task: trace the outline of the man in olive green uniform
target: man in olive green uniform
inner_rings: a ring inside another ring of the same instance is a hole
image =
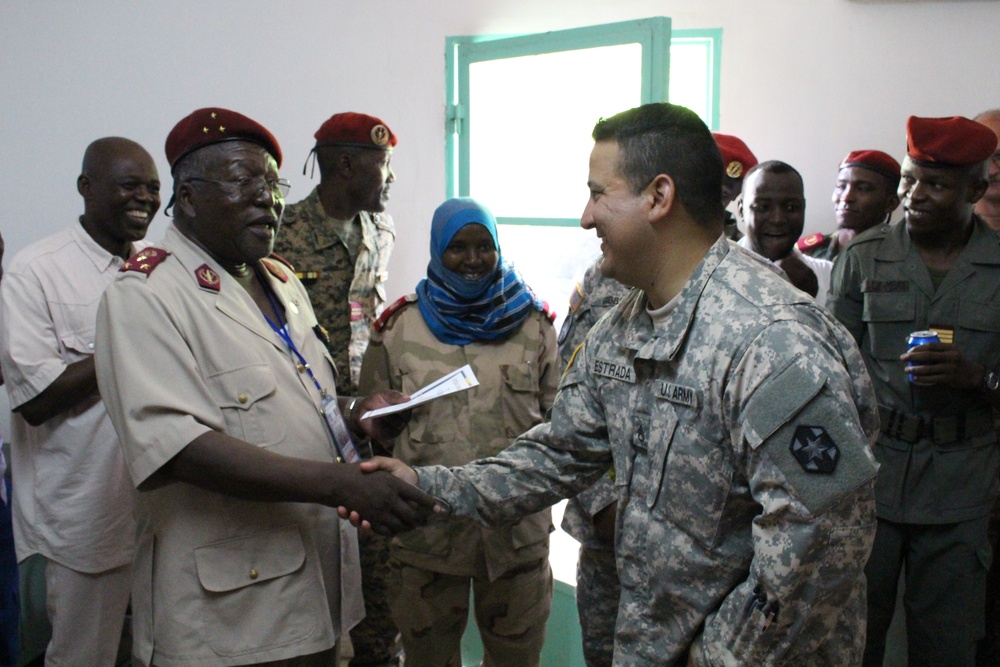
[[[879,224],[888,223],[892,212],[900,205],[897,190],[900,178],[900,166],[896,160],[886,153],[876,150],[857,150],[848,154],[842,161],[839,168],[832,197],[838,229],[829,235],[818,233],[803,237],[797,243],[798,250],[804,254],[818,259],[833,260],[855,236]]]
[[[986,163],[998,143],[993,131],[967,118],[910,118],[907,122],[907,155],[902,166],[899,193],[904,209],[903,221],[877,227],[857,237],[836,259],[828,307],[856,338],[876,387],[882,426],[874,451],[880,465],[876,491],[878,530],[866,573],[868,584],[868,626],[864,665],[881,666],[901,570],[906,576],[905,600],[909,666],[974,666],[976,640],[983,636],[985,579],[991,556],[986,527],[991,506],[997,494],[1000,455],[991,411],[1000,401],[1000,239],[972,210],[986,188]],[[907,350],[908,333],[932,328],[941,340]]]
[[[332,115],[315,133],[316,144],[312,151],[320,170],[320,182],[307,198],[287,207],[280,236],[275,240],[275,252],[288,260],[307,289],[320,325],[328,331],[330,352],[336,364],[338,395],[356,395],[362,358],[368,344],[371,326],[384,307],[388,263],[395,238],[394,223],[385,210],[391,184],[396,179],[390,164],[397,137],[381,119],[363,114],[348,112]],[[360,547],[366,617],[350,634],[355,654],[351,666],[395,664],[397,631],[391,618],[385,597],[389,542],[378,535],[363,536]]]
[[[614,667],[706,667],[710,665],[800,666],[856,664],[862,652],[865,584],[863,570],[875,531],[874,489],[876,465],[869,449],[879,427],[874,395],[863,360],[849,333],[814,301],[793,288],[759,258],[733,245],[723,235],[723,210],[720,204],[722,161],[706,125],[691,110],[663,103],[644,105],[597,122],[588,180],[590,196],[580,223],[602,238],[603,274],[635,288],[593,328],[561,380],[549,421],[528,430],[499,455],[459,467],[430,466],[412,470],[392,458],[361,463],[362,470],[388,469],[432,494],[457,514],[493,524],[507,522],[587,489],[613,466],[618,499],[615,546],[622,591],[616,624]]]

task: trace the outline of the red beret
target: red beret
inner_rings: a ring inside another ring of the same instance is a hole
[[[229,141],[247,141],[261,145],[273,156],[279,167],[282,161],[282,154],[277,139],[264,127],[255,121],[237,112],[221,108],[202,108],[191,113],[176,124],[166,139],[165,150],[168,161],[172,170],[180,159],[200,148],[213,144]]]
[[[909,157],[916,161],[945,166],[967,166],[982,162],[991,156],[997,147],[997,137],[991,129],[979,123],[960,116],[944,118],[922,118],[911,116],[906,123],[907,149]]]
[[[758,160],[743,141],[735,136],[716,132],[712,132],[713,136],[722,155],[725,175],[731,178],[741,178],[751,169],[758,164]]]
[[[397,137],[381,119],[371,116],[353,112],[346,112],[333,115],[321,125],[314,135],[317,141],[316,146],[337,145],[384,149],[396,146],[398,141]]]
[[[875,172],[885,177],[897,185],[900,179],[900,165],[893,157],[881,151],[875,150],[859,150],[850,152],[842,161],[839,168],[854,167],[861,167]]]

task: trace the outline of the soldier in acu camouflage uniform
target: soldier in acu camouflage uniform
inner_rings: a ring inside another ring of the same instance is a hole
[[[397,137],[382,120],[371,116],[351,112],[332,115],[315,133],[316,143],[313,151],[320,170],[320,183],[307,198],[286,208],[282,227],[274,246],[275,252],[289,261],[307,290],[320,325],[328,331],[330,352],[337,370],[337,394],[344,396],[356,396],[362,357],[368,344],[371,325],[382,309],[386,299],[385,285],[388,264],[396,234],[392,219],[384,210],[391,184],[395,179],[390,163]],[[366,617],[350,634],[355,654],[351,666],[396,664],[396,632],[385,597],[389,541],[377,535],[363,536],[360,549]]]
[[[860,661],[864,641],[865,585],[863,570],[875,531],[874,488],[876,466],[869,447],[879,425],[872,387],[854,340],[832,317],[752,255],[730,244],[722,235],[723,215],[719,200],[721,159],[707,128],[692,111],[665,103],[645,105],[598,122],[588,176],[591,195],[581,223],[602,238],[603,274],[637,288],[595,326],[562,379],[549,422],[533,427],[500,455],[455,468],[436,466],[413,470],[390,458],[361,463],[364,470],[386,469],[432,493],[455,512],[489,523],[505,523],[588,488],[613,466],[617,496],[616,557],[622,588],[615,639],[614,667],[693,665],[854,665]]]
[[[581,543],[578,561],[576,599],[581,626],[584,659],[589,667],[604,667],[611,664],[614,646],[614,635],[620,589],[614,554],[614,525],[616,493],[611,478],[607,477],[569,501],[563,516],[562,529]],[[597,321],[608,311],[614,308],[629,291],[628,287],[601,273],[603,257],[599,257],[586,271],[581,282],[576,285],[570,298],[569,311],[559,334],[559,351],[562,368],[569,366],[573,354]],[[722,199],[722,206],[727,207],[740,192],[744,174],[758,162],[746,144],[737,137],[716,132],[713,136],[722,155],[724,165]],[[729,239],[738,240],[741,236],[734,217],[727,211],[724,232]]]

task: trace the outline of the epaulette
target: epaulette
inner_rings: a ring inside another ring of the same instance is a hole
[[[277,261],[289,268],[293,272],[295,271],[294,267],[291,262],[290,262],[279,254],[272,252],[269,256],[269,258]]]
[[[272,254],[269,258],[262,259],[261,262],[271,275],[283,283],[288,283],[288,275],[281,270],[275,261],[271,261],[278,256]],[[280,263],[287,265],[282,259]]]
[[[890,231],[891,224],[879,224],[859,234],[846,245],[844,249],[863,243],[875,241],[882,241]],[[901,222],[897,224],[902,224]]]
[[[418,300],[416,293],[403,296],[398,299],[386,308],[376,320],[373,325],[374,332],[382,333],[389,325],[393,317],[401,311],[404,307],[410,303],[414,303]]]
[[[557,316],[555,311],[551,308],[547,301],[541,301],[542,311],[550,322],[550,323],[554,323]]]
[[[120,272],[135,271],[146,275],[150,275],[154,269],[170,255],[169,251],[153,247],[149,247],[137,253],[128,259],[119,270]]]
[[[829,243],[830,237],[824,235],[820,233],[810,235],[800,238],[797,242],[797,247],[800,251],[805,252],[819,246],[824,245],[824,242]]]

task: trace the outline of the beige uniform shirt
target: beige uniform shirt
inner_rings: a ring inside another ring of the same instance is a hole
[[[494,455],[508,446],[516,436],[542,421],[554,398],[560,372],[554,328],[543,313],[535,310],[508,340],[497,342],[478,342],[463,346],[442,344],[427,327],[415,301],[393,315],[383,333],[374,335],[362,366],[361,393],[388,388],[409,394],[467,364],[471,365],[480,385],[415,407],[407,428],[396,438],[394,456],[411,465],[439,464],[451,466]],[[490,529],[463,521],[437,521],[393,539],[392,557],[418,567],[459,576],[483,576],[478,568],[485,562],[486,576],[493,580],[515,566],[548,556],[548,535],[552,528],[550,511],[546,508],[511,525]]]
[[[16,412],[11,415],[11,466],[16,481],[13,485],[13,523],[18,561],[37,553],[77,571],[95,573],[126,565],[133,557],[134,530],[131,487],[113,427],[100,398],[96,395],[39,426],[32,427]],[[70,228],[20,251],[6,270],[0,291],[2,367],[11,405],[14,409],[40,394],[72,364],[94,355],[96,317],[99,300],[107,285],[111,283],[123,262],[96,243],[77,223]]]
[[[285,659],[327,649],[362,617],[356,532],[337,518],[335,509],[310,504],[250,502],[174,481],[140,492],[137,502],[138,537],[133,594],[134,654],[161,667],[246,664]],[[121,438],[133,483],[138,487],[195,438],[214,429],[279,454],[320,461],[333,460],[333,444],[320,411],[320,394],[306,373],[299,373],[286,347],[264,319],[250,295],[198,247],[171,227],[160,247],[170,255],[146,274],[128,270],[108,290],[98,315],[98,378],[111,418]],[[317,323],[304,289],[290,269],[272,259],[262,261],[262,273],[284,308],[291,338],[311,366],[320,384],[333,393],[332,362],[313,328]]]

